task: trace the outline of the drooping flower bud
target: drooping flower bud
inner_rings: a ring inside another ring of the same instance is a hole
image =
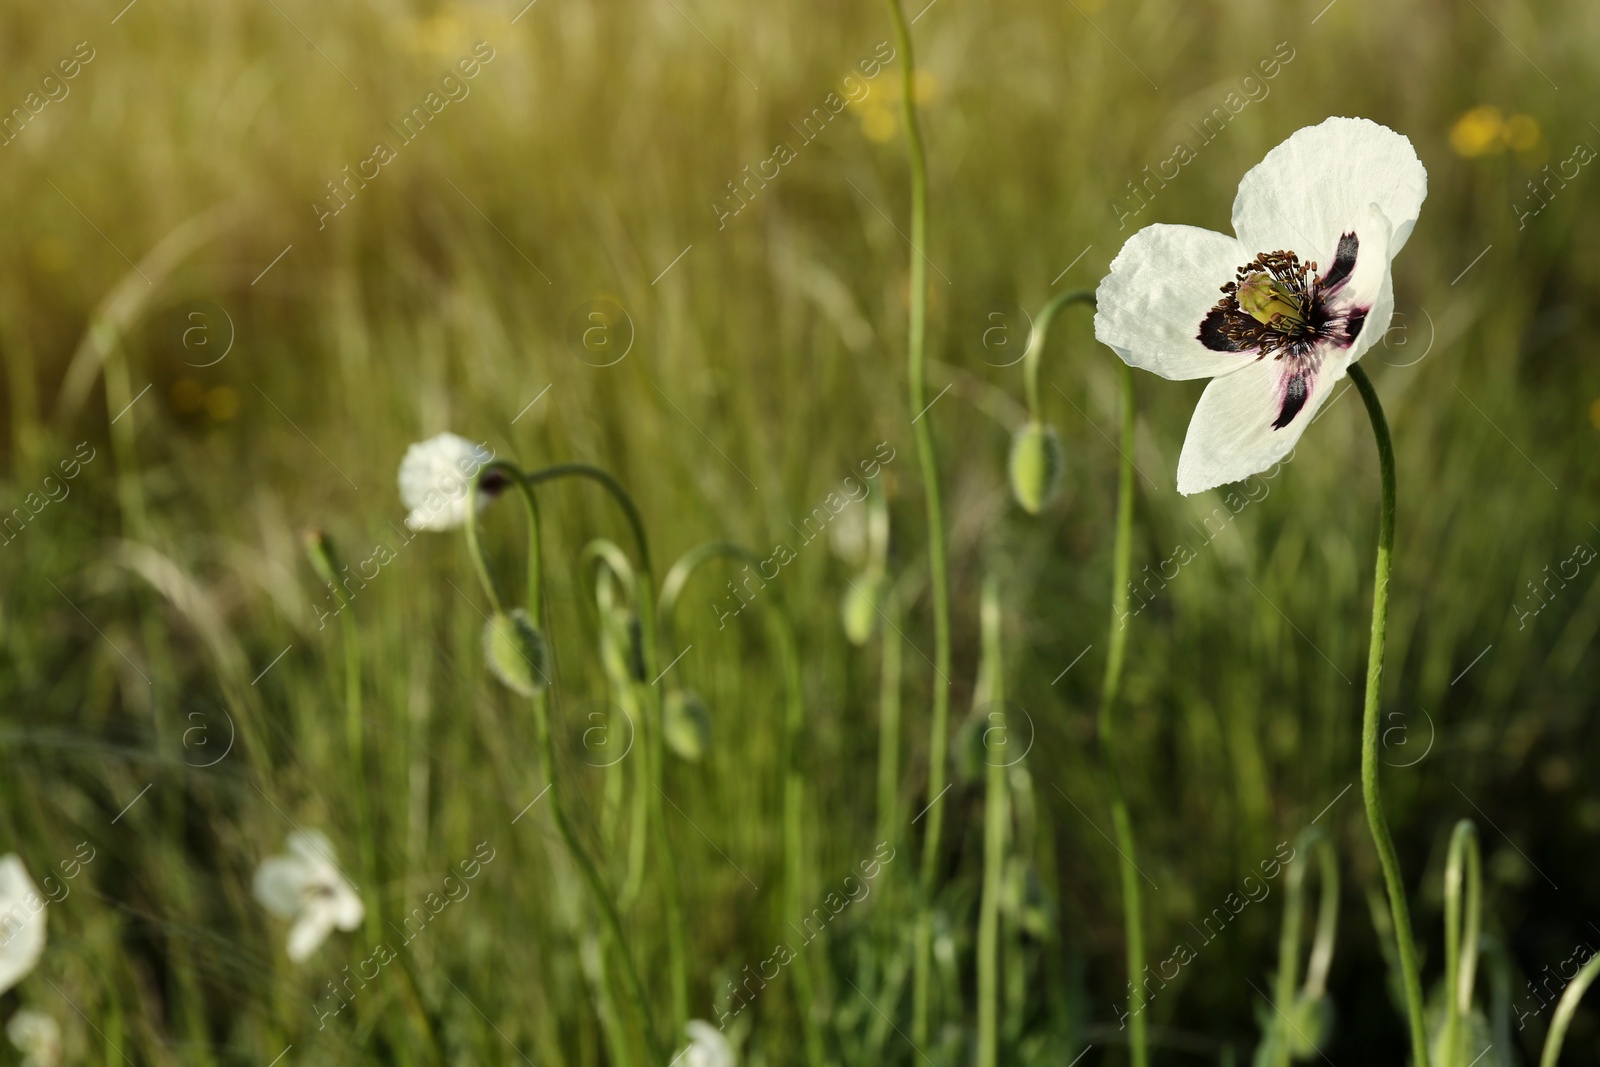
[[[325,531],[316,526],[305,531],[303,536],[307,556],[315,573],[327,585],[336,586],[339,580],[340,563],[332,541]]]
[[[547,645],[528,614],[524,609],[514,609],[509,613],[497,612],[489,619],[484,632],[484,649],[489,668],[501,682],[514,691],[525,696],[533,696],[545,687],[547,675]]]
[[[710,745],[711,728],[708,710],[698,693],[691,689],[674,688],[666,694],[663,707],[664,737],[668,745],[677,755],[690,762],[699,762]]]
[[[1009,477],[1014,497],[1022,508],[1030,514],[1036,515],[1053,500],[1059,489],[1064,467],[1064,450],[1055,428],[1031,420],[1014,434],[1009,456]]]
[[[864,646],[876,631],[880,617],[880,601],[884,593],[885,579],[881,573],[868,572],[850,581],[841,601],[841,619],[847,639],[856,646]]]

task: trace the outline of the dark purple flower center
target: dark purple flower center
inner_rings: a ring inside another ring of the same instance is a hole
[[[1269,356],[1285,364],[1281,381],[1281,410],[1272,427],[1286,427],[1308,400],[1325,350],[1349,347],[1359,335],[1370,308],[1339,299],[1355,267],[1359,244],[1356,234],[1346,232],[1339,240],[1333,264],[1326,274],[1319,274],[1316,262],[1303,263],[1295,253],[1283,250],[1262,253],[1236,271],[1235,279],[1222,286],[1223,297],[1202,319],[1196,337],[1211,351],[1253,354],[1258,361]]]

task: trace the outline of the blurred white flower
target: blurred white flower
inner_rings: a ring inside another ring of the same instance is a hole
[[[314,831],[292,833],[287,840],[287,855],[270,857],[260,864],[254,878],[254,893],[258,901],[273,914],[294,921],[288,940],[288,956],[296,964],[307,959],[335,928],[347,931],[355,930],[364,919],[364,907],[359,896],[337,867],[333,847],[324,834]]]
[[[402,501],[410,510],[405,525],[414,530],[447,531],[465,524],[474,479],[483,466],[494,458],[491,451],[458,435],[446,432],[409,447],[398,471],[398,486]],[[503,483],[486,483],[479,498],[479,509],[503,487]]]
[[[736,1061],[732,1047],[721,1031],[707,1022],[700,1020],[689,1020],[684,1027],[689,1038],[689,1045],[674,1062],[675,1067],[736,1067]]]
[[[32,881],[21,859],[12,852],[0,858],[0,992],[7,991],[23,979],[36,965],[43,952],[46,941],[46,903]]]
[[[1394,306],[1390,263],[1411,234],[1426,194],[1426,173],[1409,139],[1367,119],[1331,118],[1292,134],[1243,177],[1231,212],[1235,237],[1189,226],[1155,224],[1136,233],[1118,254],[1097,292],[1096,336],[1129,364],[1175,380],[1211,377],[1194,413],[1178,463],[1177,488],[1183,494],[1197,493],[1262,472],[1285,458],[1347,370],[1388,331]]]
[[[23,1008],[16,1012],[6,1026],[7,1037],[14,1046],[24,1054],[23,1067],[57,1067],[62,1058],[62,1036],[59,1026],[51,1016],[31,1008]]]

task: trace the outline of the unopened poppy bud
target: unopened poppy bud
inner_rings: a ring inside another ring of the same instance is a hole
[[[669,747],[679,756],[690,762],[698,762],[709,747],[711,736],[710,718],[706,706],[696,691],[687,689],[672,689],[666,695],[663,708],[664,726],[664,737]]]
[[[487,623],[484,633],[484,649],[489,668],[501,682],[514,691],[525,696],[532,696],[544,689],[546,677],[547,649],[544,639],[525,610],[515,609],[510,612],[496,612]]]
[[[883,592],[884,579],[881,575],[869,573],[858,577],[850,582],[841,602],[841,619],[847,639],[856,646],[863,646],[869,641],[876,630],[880,616],[879,601]]]
[[[1053,500],[1058,492],[1064,468],[1063,446],[1054,427],[1030,421],[1013,435],[1009,457],[1009,477],[1014,497],[1022,508],[1030,514],[1036,515]]]
[[[340,566],[337,554],[331,539],[322,528],[314,527],[304,531],[304,543],[307,556],[314,571],[323,582],[330,585],[338,585]]]

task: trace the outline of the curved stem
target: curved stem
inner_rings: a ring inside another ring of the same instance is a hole
[[[1086,289],[1076,289],[1059,294],[1047,303],[1033,323],[1027,348],[1024,357],[1025,391],[1030,418],[1036,423],[1042,421],[1042,407],[1039,389],[1039,377],[1043,351],[1050,326],[1056,314],[1063,308],[1074,303],[1095,304],[1095,291]]]
[[[1127,967],[1130,991],[1130,1048],[1133,1067],[1148,1067],[1148,1041],[1144,1013],[1146,1001],[1141,978],[1145,967],[1140,878],[1131,819],[1117,761],[1114,713],[1119,695],[1127,638],[1126,624],[1131,553],[1134,477],[1132,459],[1135,429],[1132,369],[1119,360],[1121,412],[1121,455],[1114,547],[1112,608],[1106,668],[1098,717],[1099,742],[1112,800],[1113,822],[1121,861],[1119,871],[1124,910]]]
[[[623,964],[624,976],[640,1017],[641,1027],[652,1062],[664,1062],[666,1051],[661,1045],[642,981],[625,938],[617,911],[594,863],[586,853],[566,812],[563,787],[558,783],[556,756],[549,722],[547,689],[541,688],[532,696],[537,740],[549,780],[549,807],[561,838],[601,914],[605,934]],[[509,478],[518,488],[523,499],[528,521],[528,594],[526,611],[538,626],[543,612],[540,521],[533,478],[511,464],[498,460],[485,465],[477,474],[468,503],[466,529],[482,583],[497,611],[502,610],[476,530],[476,498],[485,476],[495,472]]]
[[[640,512],[630,494],[610,472],[587,464],[558,464],[523,475],[529,486],[568,477],[581,477],[595,482],[605,489],[618,505],[630,527],[638,557],[637,607],[640,620],[641,660],[649,683],[644,686],[651,738],[645,750],[651,788],[647,792],[650,820],[662,866],[662,880],[666,906],[674,1033],[682,1033],[688,1018],[688,997],[686,935],[676,857],[667,834],[664,803],[665,744],[661,692],[657,682],[658,642],[653,573],[647,535]]]
[[[1320,899],[1317,923],[1303,987],[1299,995],[1308,999],[1317,999],[1323,995],[1336,934],[1338,901],[1337,861],[1333,849],[1320,828],[1310,827],[1296,838],[1295,859],[1306,853],[1306,861],[1289,867],[1285,888],[1285,911],[1279,939],[1279,955],[1274,991],[1275,1019],[1269,1032],[1268,1045],[1272,1052],[1266,1062],[1276,1067],[1287,1067],[1291,1063],[1288,1022],[1297,999],[1296,986],[1299,968],[1299,953],[1306,881],[1311,852],[1315,852],[1320,863]]]
[[[804,722],[804,708],[801,669],[793,621],[781,602],[771,598],[765,602],[774,640],[781,658],[785,689],[784,758],[785,772],[783,794],[784,875],[783,908],[791,916],[800,914],[800,885],[803,869],[803,845],[802,838],[804,777],[799,758]],[[730,542],[709,542],[693,548],[672,565],[663,583],[659,612],[661,633],[671,634],[675,607],[691,575],[703,564],[715,558],[731,558],[759,567],[763,559],[750,550]],[[809,960],[803,951],[795,954],[797,1009],[802,1021],[807,1064],[818,1067],[826,1061],[823,1033],[817,1021],[815,981]]]
[[[947,777],[949,698],[948,688],[951,654],[948,560],[937,460],[931,429],[932,417],[927,415],[925,346],[927,289],[926,263],[919,251],[910,258],[909,277],[910,288],[908,338],[909,397],[913,431],[925,493],[935,629],[935,655],[930,734],[928,795],[932,805],[927,815],[921,861],[918,917],[915,931],[912,1042],[921,1045],[928,1037],[930,1018],[932,909],[943,823],[942,795]],[[918,251],[927,245],[927,188],[926,157],[915,108],[914,59],[909,27],[899,0],[887,0],[902,58],[902,116],[906,126],[910,172],[910,244]]]
[[[1414,1062],[1419,1067],[1426,1067],[1429,1062],[1420,977],[1411,922],[1398,858],[1382,807],[1379,776],[1379,721],[1387,614],[1388,587],[1394,539],[1396,494],[1394,453],[1388,426],[1378,397],[1370,380],[1360,365],[1351,364],[1348,373],[1365,402],[1374,432],[1379,457],[1382,485],[1380,528],[1376,559],[1371,632],[1363,718],[1361,774],[1367,819],[1384,874],[1406,999]]]
[[[1461,1027],[1462,1019],[1470,1017],[1478,957],[1481,906],[1481,859],[1475,828],[1470,819],[1462,819],[1455,826],[1449,846],[1445,876],[1445,917],[1446,953],[1445,976],[1445,1022],[1441,1043],[1443,1067],[1465,1067],[1466,1036]],[[1463,924],[1462,891],[1464,881],[1466,889],[1465,914]]]
[[[1579,1003],[1588,987],[1600,972],[1600,953],[1590,958],[1569,984],[1556,1008],[1540,1061],[1540,1067],[1556,1067],[1567,1029]]]

